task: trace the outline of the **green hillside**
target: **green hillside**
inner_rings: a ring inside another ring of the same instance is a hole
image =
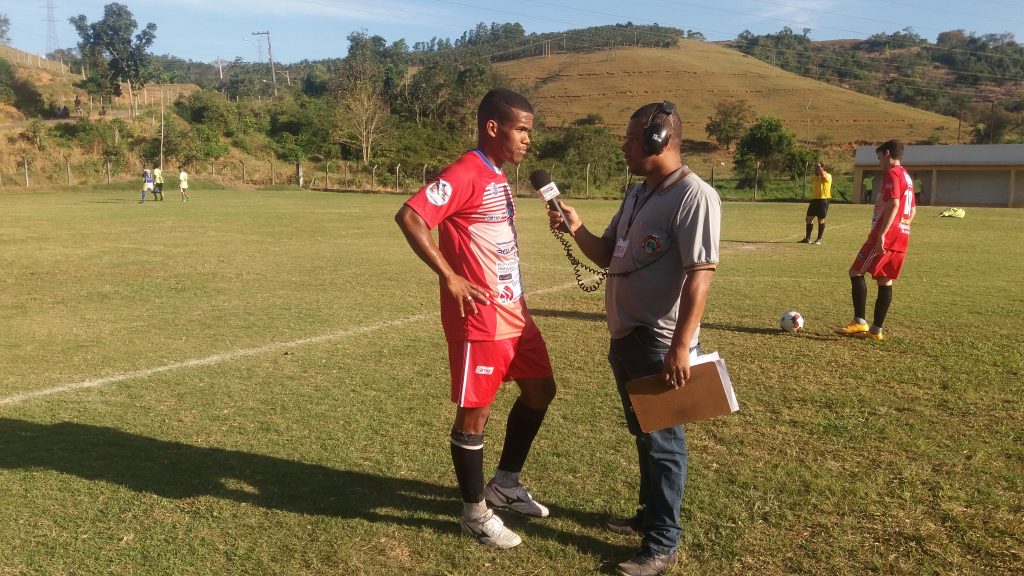
[[[602,160],[595,160],[592,174],[578,155],[560,166],[568,190],[609,194],[618,189],[621,157],[614,149],[630,113],[644,103],[668,98],[678,104],[684,123],[684,153],[689,164],[705,175],[733,179],[732,151],[720,150],[703,130],[717,103],[729,100],[745,100],[757,115],[777,116],[804,146],[820,154],[840,175],[849,172],[852,147],[897,137],[909,142],[957,142],[957,119],[894,103],[787,72],[722,45],[682,39],[676,48],[635,47],[522,58],[489,64],[456,64],[439,73],[429,65],[404,75],[412,92],[423,98],[443,99],[444,105],[411,109],[405,91],[394,86],[380,97],[388,104],[390,126],[368,162],[360,161],[358,144],[341,151],[331,140],[331,127],[345,121],[337,96],[326,92],[331,76],[320,78],[324,93],[303,92],[313,75],[285,89],[279,98],[228,98],[207,92],[225,122],[207,126],[171,105],[169,141],[180,145],[169,157],[181,156],[180,148],[197,142],[191,130],[199,130],[219,149],[216,168],[210,156],[200,156],[203,166],[194,168],[233,182],[258,185],[280,183],[275,174],[299,157],[304,161],[310,184],[342,186],[339,170],[348,178],[345,185],[378,188],[380,174],[395,174],[395,188],[403,177],[411,187],[471,141],[464,120],[471,117],[483,90],[498,82],[526,89],[544,125],[537,130],[537,149],[571,131],[558,130],[585,118],[609,128],[603,147],[612,151]],[[53,108],[68,104],[79,91],[72,85],[79,77],[64,70],[39,69],[40,62],[14,60],[16,75],[51,115],[40,117],[10,108],[0,110],[0,131],[11,145],[0,151],[0,177],[9,182],[22,181],[18,167],[26,158],[43,183],[95,181],[105,177],[101,151],[118,149],[113,178],[135,177],[142,156],[157,157],[161,94],[168,103],[199,88],[193,85],[147,84],[140,96],[141,116],[130,120],[126,97],[106,102],[110,115],[98,117],[99,102],[86,102],[85,114],[102,125],[119,118],[129,122],[119,128],[128,141],[118,144],[107,128],[52,116]],[[476,66],[487,79],[476,84],[459,85],[465,66]],[[432,84],[418,81],[420,72],[433,73],[446,98],[439,96]],[[563,158],[540,158],[549,170]],[[69,178],[66,163],[70,162],[74,176]]]
[[[910,142],[925,141],[937,135],[941,142],[952,143],[958,138],[956,119],[875,98],[786,72],[734,50],[699,41],[681,40],[678,48],[624,48],[581,54],[558,54],[499,63],[495,66],[517,83],[533,88],[532,100],[549,125],[566,125],[594,113],[601,115],[605,124],[621,134],[630,113],[644,103],[664,99],[673,100],[679,107],[688,140],[708,141],[704,128],[716,102],[725,99],[742,99],[749,102],[758,115],[776,116],[803,141],[810,142],[825,136],[836,144],[873,143],[892,138],[900,138]]]

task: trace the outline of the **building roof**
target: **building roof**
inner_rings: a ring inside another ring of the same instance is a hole
[[[1000,166],[1014,165],[1024,167],[1024,144],[1000,144],[994,145],[974,144],[966,145],[906,145],[902,164],[906,166],[922,165],[935,166],[983,166],[987,165]],[[856,148],[855,167],[877,167],[878,161],[875,152],[876,146],[860,146]]]

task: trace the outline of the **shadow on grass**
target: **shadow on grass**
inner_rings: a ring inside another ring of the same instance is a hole
[[[366,520],[433,530],[443,534],[460,531],[456,515],[461,508],[456,487],[333,468],[257,454],[214,448],[206,448],[136,435],[112,428],[68,422],[45,424],[0,417],[0,469],[47,469],[95,481],[109,482],[134,491],[172,499],[182,499],[206,496],[289,512]],[[544,537],[602,558],[620,550],[615,545],[577,533],[554,528],[549,524],[505,511],[501,517],[527,537]],[[593,512],[555,507],[556,515],[584,526],[596,526],[605,519]]]
[[[702,322],[701,325],[702,329],[719,330],[739,333],[758,334],[773,335],[781,333],[780,329],[776,328],[769,328],[753,327],[733,325],[729,325],[714,323]]]
[[[533,316],[549,318],[565,318],[577,320],[582,320],[606,323],[606,315],[602,312],[585,312],[569,310],[539,309],[530,307],[530,312]]]
[[[780,328],[762,327],[752,327],[701,322],[702,329],[706,329],[726,331],[740,333],[768,335],[791,338],[799,338],[826,341],[840,340],[845,338],[831,333],[821,334],[816,334],[805,331],[797,335],[793,335],[783,332]]]

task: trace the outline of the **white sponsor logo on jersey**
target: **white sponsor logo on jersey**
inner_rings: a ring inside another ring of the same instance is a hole
[[[452,192],[452,186],[446,180],[437,180],[428,186],[426,190],[426,196],[430,203],[439,206],[445,205],[450,199]]]
[[[490,366],[476,366],[475,373],[479,375],[490,375],[494,373],[494,368]]]

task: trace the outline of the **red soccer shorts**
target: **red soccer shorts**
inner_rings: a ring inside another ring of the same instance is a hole
[[[451,400],[459,407],[472,408],[486,406],[493,402],[499,387],[504,382],[526,378],[550,378],[553,373],[545,341],[536,325],[531,321],[519,337],[495,341],[457,341],[448,343],[451,378]]]
[[[879,255],[875,249],[876,242],[872,240],[863,245],[854,261],[851,269],[862,274],[869,274],[874,278],[885,277],[894,281],[898,278],[904,262],[906,253],[888,250],[883,254]]]

